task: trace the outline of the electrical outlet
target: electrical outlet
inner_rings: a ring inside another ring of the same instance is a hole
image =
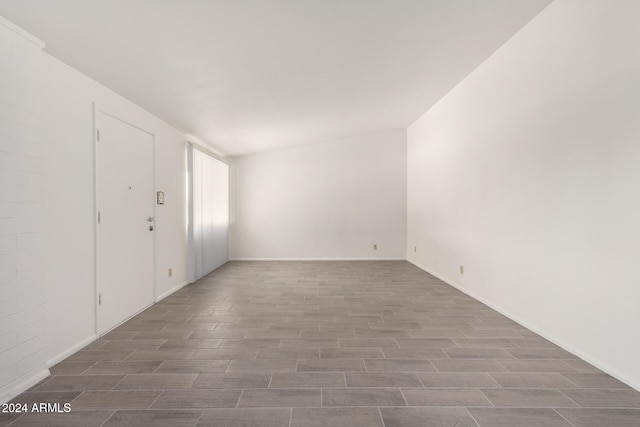
[[[172,268],[169,268],[168,271],[168,277],[172,277]]]
[[[464,266],[462,265],[460,265],[460,274],[464,274]]]
[[[374,244],[373,247],[374,250],[377,250],[378,249],[378,245],[376,244]]]

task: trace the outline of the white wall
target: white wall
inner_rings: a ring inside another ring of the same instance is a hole
[[[53,364],[92,339],[95,332],[95,292],[94,231],[95,225],[94,184],[93,103],[150,132],[155,135],[155,153],[156,189],[165,192],[165,205],[156,205],[156,294],[161,296],[186,282],[187,250],[186,233],[185,134],[170,126],[128,101],[49,55],[45,55],[46,86],[45,125],[47,161],[45,165],[48,187],[48,279],[47,308],[49,324],[48,339],[48,356]],[[173,268],[172,277],[168,277],[168,268]]]
[[[403,130],[338,141],[329,142],[235,158],[232,164],[234,187],[234,209],[231,221],[230,253],[232,259],[294,258],[299,259],[323,258],[340,259],[405,259],[406,203],[406,134]],[[378,244],[378,250],[373,250],[373,244]]]
[[[11,390],[25,388],[48,375],[46,364],[45,308],[45,229],[43,216],[45,196],[42,166],[44,160],[42,132],[41,86],[42,45],[0,17],[0,374],[0,402],[6,400]]]
[[[528,326],[640,390],[640,290],[637,268],[640,257],[640,42],[640,2],[633,0],[606,2],[598,0],[557,0],[408,129],[408,259]],[[459,265],[465,265],[464,276],[459,273]]]
[[[36,46],[0,25],[0,48],[2,77],[0,84],[0,261],[0,401],[5,401],[48,374],[47,368],[95,339],[95,241],[93,103],[155,134],[155,173],[156,189],[165,192],[165,204],[156,208],[156,293],[160,299],[187,283],[186,188],[185,134],[49,55]],[[33,84],[36,72],[40,76]]]

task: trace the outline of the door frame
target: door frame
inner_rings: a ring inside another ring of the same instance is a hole
[[[98,338],[119,326],[139,313],[134,313],[119,324],[101,333],[98,329],[99,292],[100,288],[99,279],[100,263],[99,248],[100,238],[98,218],[100,196],[99,191],[99,182],[100,174],[98,158],[99,128],[99,113],[105,114],[113,118],[152,136],[152,187],[156,192],[156,138],[155,133],[137,124],[133,121],[124,118],[120,115],[100,106],[94,100],[93,105],[94,175],[94,283],[94,311],[95,333]],[[153,232],[153,252],[152,277],[153,299],[150,305],[142,309],[140,312],[144,310],[157,302],[157,279],[156,274],[157,252],[156,247],[157,243],[156,232]],[[157,203],[153,203],[152,212],[155,219],[157,214]],[[158,222],[154,221],[154,227]]]

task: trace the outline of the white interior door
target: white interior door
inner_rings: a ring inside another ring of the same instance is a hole
[[[154,228],[153,135],[98,110],[96,114],[97,140],[96,144],[97,204],[98,214],[97,237],[97,331],[99,335],[113,328],[154,302]]]

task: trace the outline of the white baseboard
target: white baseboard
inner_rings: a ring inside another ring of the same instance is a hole
[[[451,286],[480,302],[517,323],[539,335],[567,351],[575,355],[599,369],[633,388],[640,391],[640,384],[636,383],[611,367],[607,364],[595,359],[588,354],[585,353],[580,349],[568,344],[554,335],[542,330],[509,311],[474,293],[457,284],[456,282],[438,274],[408,258],[407,261]]]
[[[60,362],[75,353],[93,342],[97,339],[97,335],[93,334],[88,337],[47,361],[47,367],[49,368]]]
[[[157,296],[155,301],[156,303],[162,300],[172,294],[176,292],[184,287],[190,283],[187,281],[184,282],[165,292]]]
[[[230,258],[229,261],[406,261],[406,258]]]
[[[25,378],[19,379],[7,385],[0,390],[0,404],[10,401],[11,399],[27,390],[50,375],[49,369],[43,368]]]

